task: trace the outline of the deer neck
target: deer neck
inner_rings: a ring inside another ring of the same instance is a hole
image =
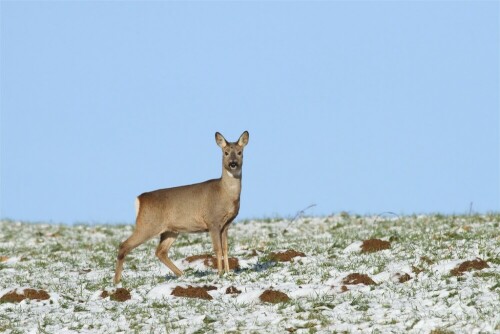
[[[223,170],[221,179],[221,183],[222,187],[231,199],[237,199],[240,197],[241,187],[241,172],[237,175],[235,175],[226,169],[224,167]]]

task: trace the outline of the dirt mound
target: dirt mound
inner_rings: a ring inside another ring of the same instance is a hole
[[[231,286],[226,289],[226,294],[239,294],[242,292],[236,288],[237,287]]]
[[[307,256],[303,253],[290,249],[284,252],[270,253],[269,258],[270,260],[280,262],[288,262],[292,259],[296,257],[303,257]]]
[[[46,291],[42,290],[29,289],[25,289],[22,293],[17,293],[17,291],[13,290],[5,294],[0,298],[0,302],[18,303],[25,299],[38,300],[46,300],[50,298],[49,294]]]
[[[483,260],[479,258],[471,261],[466,261],[462,263],[458,266],[450,271],[450,274],[454,276],[460,276],[465,272],[473,270],[481,270],[485,268],[489,268],[489,265]]]
[[[278,291],[270,290],[266,290],[260,295],[259,299],[263,302],[272,303],[288,302],[290,299],[285,293]]]
[[[354,274],[350,274],[343,279],[343,284],[352,285],[362,284],[367,285],[374,285],[376,284],[368,275],[356,273],[352,273]]]
[[[391,248],[391,246],[390,242],[381,240],[379,239],[371,239],[367,240],[364,240],[362,246],[361,245],[362,253],[371,253]]]
[[[194,262],[195,261],[202,260],[206,260],[210,258],[213,258],[213,256],[209,254],[201,254],[203,255],[198,255],[190,256],[184,259],[190,263]]]
[[[131,295],[129,291],[127,289],[123,288],[117,288],[114,293],[110,293],[107,291],[103,291],[101,294],[101,298],[105,298],[110,297],[111,300],[122,302],[126,301],[131,299]]]
[[[396,275],[398,276],[398,279],[399,283],[403,283],[408,281],[412,279],[410,275],[407,273],[406,273],[402,275],[400,274]]]
[[[183,287],[178,286],[173,289],[173,290],[171,294],[172,295],[179,297],[196,298],[208,300],[212,300],[214,298],[211,296],[206,292],[214,289],[207,289],[205,285],[205,287],[197,287],[189,286],[185,288]]]
[[[186,257],[188,258],[184,259],[190,263],[199,260],[204,260],[203,262],[205,266],[215,269],[217,269],[217,261],[216,257],[209,254],[203,254],[201,255],[197,255]],[[239,269],[239,263],[238,259],[233,257],[229,257],[228,259],[229,267],[231,270],[235,270]]]

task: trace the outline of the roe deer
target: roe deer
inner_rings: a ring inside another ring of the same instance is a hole
[[[136,226],[132,235],[119,246],[114,282],[116,285],[120,282],[124,259],[131,250],[154,237],[160,234],[160,242],[156,250],[156,257],[179,277],[183,272],[168,258],[168,252],[179,233],[209,232],[217,260],[218,273],[229,272],[227,235],[229,225],[239,213],[243,157],[243,149],[249,141],[249,133],[245,130],[237,142],[228,142],[218,131],[215,135],[217,145],[221,147],[223,153],[221,178],[190,185],[164,189],[144,193],[136,198]],[[222,257],[224,261],[224,271],[222,267]]]

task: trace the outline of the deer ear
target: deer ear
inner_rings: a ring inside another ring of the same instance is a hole
[[[238,141],[238,145],[243,147],[247,145],[249,140],[249,135],[248,131],[244,131],[240,137]]]
[[[216,142],[219,147],[223,148],[227,146],[227,142],[223,136],[223,135],[218,132],[216,132],[215,137]]]

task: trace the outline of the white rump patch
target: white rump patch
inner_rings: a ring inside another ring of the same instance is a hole
[[[137,197],[135,201],[136,218],[136,220],[139,212],[140,205],[140,201],[138,197]]]

